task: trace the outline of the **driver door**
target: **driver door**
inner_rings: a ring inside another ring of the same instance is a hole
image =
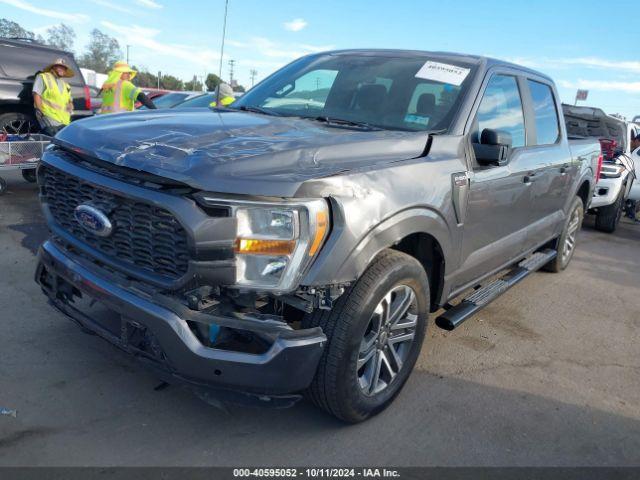
[[[464,287],[514,261],[526,248],[527,230],[532,217],[533,199],[530,180],[531,173],[538,167],[536,158],[528,153],[526,146],[526,134],[522,101],[517,76],[509,74],[497,73],[491,76],[487,83],[471,128],[471,143],[480,143],[481,132],[486,128],[508,132],[513,140],[506,165],[481,165],[474,159],[470,179],[467,209],[463,230],[460,272],[456,278],[454,289]]]

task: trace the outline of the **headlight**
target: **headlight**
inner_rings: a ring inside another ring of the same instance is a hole
[[[603,165],[602,167],[600,176],[603,178],[619,178],[624,170],[624,167],[619,165]]]
[[[237,219],[237,234],[234,247],[236,255],[236,285],[279,292],[287,292],[296,288],[302,274],[317,254],[329,231],[328,203],[322,199],[303,200],[292,202],[245,202],[202,197],[208,205],[230,205],[232,213]]]

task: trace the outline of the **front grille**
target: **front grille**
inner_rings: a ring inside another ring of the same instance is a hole
[[[172,213],[162,208],[115,194],[100,187],[51,167],[42,165],[42,194],[56,222],[67,232],[96,250],[127,266],[172,279],[176,279],[187,273],[189,257],[186,232]],[[107,215],[114,227],[113,233],[107,237],[99,237],[82,228],[75,218],[74,209],[80,204],[88,204],[98,209]]]

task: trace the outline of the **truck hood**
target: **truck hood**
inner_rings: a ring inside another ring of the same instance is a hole
[[[291,197],[305,181],[359,169],[374,168],[383,164],[422,156],[429,136],[426,132],[376,131],[363,131],[359,129],[331,127],[321,122],[293,117],[278,117],[246,112],[214,111],[207,109],[171,110],[145,111],[99,116],[74,122],[57,134],[56,143],[74,147],[103,161],[179,181],[200,190],[215,192]]]

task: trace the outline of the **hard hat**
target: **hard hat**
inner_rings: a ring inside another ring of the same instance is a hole
[[[129,66],[126,61],[117,61],[114,65],[112,69],[112,72],[126,73],[130,73],[131,75],[131,79],[132,79],[136,76],[137,72],[131,68]]]
[[[219,84],[215,92],[217,96],[219,90],[219,94],[221,98],[224,97],[233,97],[233,90],[231,86],[225,83],[220,83],[222,84]]]
[[[53,68],[55,66],[61,66],[65,68],[65,73],[64,77],[69,78],[74,76],[74,72],[73,71],[69,66],[67,62],[64,58],[58,58],[52,63],[43,69],[44,72],[50,72]]]

